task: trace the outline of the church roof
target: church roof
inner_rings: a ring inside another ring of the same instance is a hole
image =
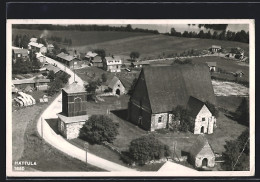
[[[195,98],[191,96],[189,99],[187,106],[188,111],[189,109],[190,114],[192,117],[196,117],[200,111],[201,109],[205,104],[204,102],[200,101],[200,100]]]
[[[209,71],[208,70],[208,66],[205,64],[195,65],[180,65],[168,66],[144,67],[142,71],[143,72],[151,107],[153,113],[159,113],[171,111],[175,107],[179,105],[187,107],[186,106],[190,96],[192,96],[204,102],[208,101],[215,105],[216,100]]]
[[[194,143],[190,149],[190,154],[195,157],[196,157],[203,148],[207,145],[209,145],[209,147],[210,147],[213,153],[214,155],[214,153],[211,146],[209,144],[207,139],[206,138],[202,133],[201,135],[199,135]]]
[[[70,94],[77,93],[82,93],[86,92],[85,87],[81,85],[77,84],[79,83],[73,82],[72,84],[68,85],[64,88],[63,89],[66,93]]]

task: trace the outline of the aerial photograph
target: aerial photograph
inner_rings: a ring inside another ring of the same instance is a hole
[[[250,53],[250,23],[234,23],[200,24],[191,20],[186,23],[164,23],[160,21],[145,24],[137,21],[129,24],[127,21],[111,23],[75,23],[69,20],[67,24],[58,22],[42,23],[39,19],[38,23],[12,22],[10,28],[10,41],[7,50],[11,55],[6,59],[10,67],[8,101],[10,108],[10,120],[7,120],[9,150],[8,155],[10,171],[19,174],[30,172],[80,172],[100,174],[111,172],[127,172],[132,175],[142,172],[165,173],[169,175],[202,175],[206,173],[230,172],[243,171],[252,172],[252,162],[255,158],[252,154],[251,137],[254,136],[251,114],[250,89],[254,83],[250,81],[251,60]]]

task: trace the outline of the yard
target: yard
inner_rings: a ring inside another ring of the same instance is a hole
[[[21,108],[18,110],[13,110],[12,115],[12,153],[13,161],[29,161],[38,163],[36,166],[30,166],[32,167],[25,166],[25,171],[102,171],[102,170],[93,166],[86,165],[86,164],[78,160],[64,154],[43,141],[38,135],[36,127],[36,123],[41,113],[49,104],[37,104],[31,107]],[[53,100],[55,96],[50,99]]]

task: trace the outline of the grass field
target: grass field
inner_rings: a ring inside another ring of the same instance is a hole
[[[122,39],[130,37],[143,36],[150,35],[152,34],[146,33],[130,32],[126,32],[106,31],[85,31],[87,32],[81,31],[48,31],[48,36],[55,36],[62,37],[64,40],[65,36],[68,40],[68,38],[72,39],[72,45],[75,46],[82,46],[104,42],[113,40]],[[18,34],[27,35],[31,37],[35,36],[38,37],[44,32],[40,30],[15,29],[13,29],[12,34],[14,37]],[[83,51],[87,51],[89,50],[85,50]]]
[[[98,43],[81,46],[75,46],[75,49],[82,51],[91,49],[100,48],[105,49],[107,54],[111,54],[118,55],[128,58],[131,51],[138,51],[140,54],[140,58],[152,58],[150,59],[156,58],[164,53],[166,56],[173,53],[181,53],[190,49],[195,49],[200,50],[207,49],[213,45],[221,45],[223,48],[228,49],[232,47],[240,47],[245,50],[245,55],[248,56],[249,48],[248,44],[230,41],[224,41],[209,39],[187,38],[167,36],[165,35],[151,35],[147,36],[130,37],[122,39],[114,40]]]

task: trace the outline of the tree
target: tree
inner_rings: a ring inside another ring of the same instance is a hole
[[[223,156],[224,162],[221,167],[225,170],[229,170],[242,171],[249,170],[249,142],[250,144],[249,137],[249,129],[247,129],[235,140],[226,141],[226,145],[225,146],[224,145],[225,151],[222,156]]]
[[[108,117],[104,115],[93,115],[89,118],[88,122],[86,122],[80,130],[80,138],[89,142],[92,144],[101,144],[101,143],[106,141],[107,142],[112,143],[118,134],[118,130],[119,126],[118,123],[114,123],[111,118]]]
[[[63,86],[62,81],[62,80],[58,78],[57,80],[56,78],[53,82],[52,81],[48,90],[48,95],[52,95],[58,92],[59,92],[60,88]]]
[[[243,98],[240,104],[236,110],[236,117],[238,121],[248,125],[249,123],[249,104],[247,99],[245,98]]]
[[[130,54],[130,58],[133,60],[137,59],[138,57],[139,59],[140,53],[136,51],[132,51]]]
[[[87,85],[86,84],[85,88],[87,92],[89,95],[88,94],[89,99],[95,99],[96,94],[96,90],[98,87],[99,85],[100,87],[100,82],[98,81],[92,81]]]
[[[106,56],[106,53],[104,49],[96,49],[92,51],[96,53],[102,58],[103,60]]]
[[[53,70],[50,70],[47,76],[47,78],[51,80],[52,82],[55,78],[55,74]]]
[[[101,76],[102,82],[106,82],[107,80],[107,74],[103,73]]]
[[[170,156],[170,150],[168,146],[162,143],[152,134],[144,136],[143,136],[139,138],[132,140],[129,147],[129,156],[136,162],[142,165],[149,161],[154,160],[158,160],[162,158]]]

